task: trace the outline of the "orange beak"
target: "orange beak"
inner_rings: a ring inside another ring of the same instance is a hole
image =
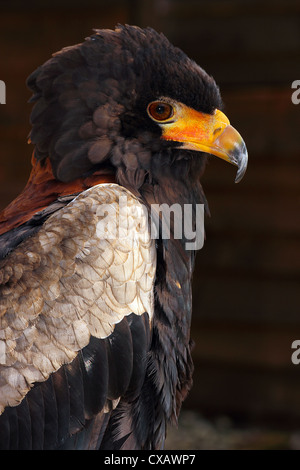
[[[181,103],[176,103],[176,111],[173,119],[163,124],[162,129],[162,138],[166,140],[170,140],[182,143],[181,148],[199,151],[211,154],[237,166],[238,168],[235,183],[239,182],[245,174],[247,168],[248,156],[246,146],[241,136],[231,125],[227,117],[219,110],[215,110],[213,115],[202,113],[188,107]]]

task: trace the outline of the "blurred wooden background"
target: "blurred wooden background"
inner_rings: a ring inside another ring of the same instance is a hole
[[[6,83],[7,92],[6,105],[0,105],[0,208],[4,207],[23,188],[29,173],[32,148],[26,143],[29,130],[30,94],[25,85],[26,77],[53,53],[65,46],[80,42],[95,28],[112,28],[119,22],[153,27],[162,32],[212,75],[220,86],[225,104],[225,112],[244,138],[249,152],[249,168],[243,181],[234,185],[235,169],[212,157],[203,182],[212,216],[206,222],[207,239],[203,249],[198,253],[194,285],[194,311],[192,336],[195,341],[194,358],[195,365],[194,386],[184,407],[195,409],[208,416],[224,414],[241,421],[271,424],[275,426],[300,427],[300,367],[291,363],[291,343],[300,336],[300,107],[291,103],[291,83],[300,77],[300,4],[298,0],[145,0],[86,0],[0,1],[0,79]]]

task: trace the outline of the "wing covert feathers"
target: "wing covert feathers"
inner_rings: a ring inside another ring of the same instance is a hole
[[[43,382],[64,364],[70,363],[82,348],[88,345],[91,335],[97,338],[106,338],[113,332],[115,324],[131,313],[141,315],[146,312],[153,317],[153,289],[156,266],[156,250],[148,228],[148,216],[145,207],[128,191],[115,184],[104,184],[93,187],[77,196],[66,206],[49,217],[38,232],[23,242],[0,263],[0,413],[7,406],[14,406],[20,403],[35,382]]]

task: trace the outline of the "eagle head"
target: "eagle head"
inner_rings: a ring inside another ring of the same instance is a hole
[[[222,111],[222,102],[219,90],[213,78],[180,50],[172,45],[165,36],[150,28],[142,29],[132,26],[119,26],[114,30],[97,30],[81,44],[62,49],[28,77],[28,86],[34,93],[31,101],[35,103],[31,116],[32,131],[29,138],[35,146],[34,157],[41,163],[49,158],[54,176],[57,180],[67,183],[77,178],[91,174],[100,169],[113,173],[117,182],[134,190],[158,178],[162,168],[170,167],[182,177],[197,177],[203,170],[206,154],[213,154],[238,166],[236,181],[240,180],[245,172],[247,164],[247,152],[244,142]]]

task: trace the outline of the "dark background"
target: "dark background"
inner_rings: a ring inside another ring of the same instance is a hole
[[[91,0],[0,1],[0,78],[7,86],[6,104],[0,106],[0,209],[6,206],[22,189],[29,175],[32,148],[27,142],[31,106],[27,103],[30,94],[25,85],[26,77],[57,50],[79,42],[92,33],[92,28],[113,28],[117,22],[153,27],[162,32],[215,78],[220,87],[225,104],[225,113],[244,138],[249,151],[249,167],[243,182],[234,185],[235,168],[212,156],[203,181],[212,216],[206,223],[207,241],[198,255],[194,283],[194,309],[192,335],[195,341],[194,358],[195,365],[194,386],[184,406],[212,419],[216,416],[227,416],[236,423],[292,430],[300,429],[300,367],[291,363],[291,343],[300,337],[299,285],[300,252],[299,248],[300,220],[300,108],[291,102],[292,82],[300,78],[300,0],[271,1],[263,0],[149,0],[143,1]]]

